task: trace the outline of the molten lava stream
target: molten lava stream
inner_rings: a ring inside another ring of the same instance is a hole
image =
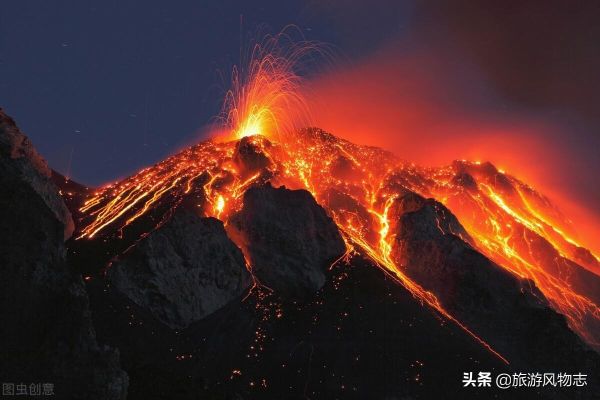
[[[494,188],[491,184],[479,182],[477,192],[464,191],[454,185],[447,174],[440,174],[432,177],[436,180],[437,188],[433,190],[434,196],[441,199],[452,210],[475,241],[475,245],[489,258],[518,277],[531,280],[544,295],[554,309],[566,317],[570,327],[590,345],[599,346],[600,342],[594,328],[589,324],[600,326],[600,308],[594,300],[576,290],[573,286],[573,280],[578,278],[573,275],[573,270],[579,268],[568,259],[573,250],[569,246],[577,246],[576,242],[563,234],[563,231],[547,223],[552,218],[544,216],[544,209],[536,209],[527,201],[519,182],[515,180],[510,182],[515,186],[517,197],[504,195]],[[539,243],[549,243],[540,250]]]
[[[351,226],[347,226],[341,229],[349,238],[350,242],[355,244],[370,258],[376,263],[376,265],[409,291],[414,297],[427,304],[438,312],[447,319],[452,321],[493,354],[505,363],[509,365],[509,361],[496,351],[484,340],[478,336],[462,323],[445,310],[435,295],[429,291],[425,290],[418,284],[409,278],[395,262],[391,258],[392,242],[390,244],[388,212],[397,196],[393,195],[386,199],[382,212],[375,211],[372,204],[369,211],[377,216],[380,226],[378,247],[374,248]],[[336,221],[338,226],[342,226],[339,221]]]
[[[391,258],[392,243],[390,238],[388,212],[396,198],[395,194],[378,195],[382,190],[385,179],[397,163],[394,156],[379,149],[356,145],[322,132],[306,131],[301,135],[292,135],[281,145],[285,146],[284,173],[283,181],[289,186],[297,185],[311,192],[320,204],[326,204],[324,193],[335,187],[362,205],[368,212],[376,217],[376,223],[379,224],[377,245],[373,245],[366,239],[366,235],[373,230],[373,226],[365,226],[358,218],[352,219],[335,210],[325,206],[344,235],[347,245],[360,249],[359,253],[365,255],[373,261],[375,265],[410,292],[413,296],[434,309],[445,318],[452,321],[502,361],[508,364],[508,360],[496,351],[486,342],[448,312],[433,293],[426,290],[407,276]],[[340,162],[340,156],[344,161],[340,163],[342,167],[352,166],[350,173],[342,171],[343,178],[332,172]],[[379,197],[386,199],[381,207],[377,205]]]

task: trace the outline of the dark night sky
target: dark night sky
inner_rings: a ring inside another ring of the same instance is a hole
[[[257,24],[267,24],[275,32],[287,23],[296,22],[304,6],[299,2],[256,2],[251,8],[246,1],[198,1],[176,2],[152,1],[26,1],[3,2],[1,18],[1,34],[0,95],[2,107],[14,117],[52,167],[65,173],[69,168],[73,177],[89,184],[97,184],[126,175],[141,166],[157,161],[195,137],[198,130],[218,112],[223,87],[216,70],[226,70],[237,61],[240,45],[240,14],[244,16],[244,24],[250,29]]]
[[[133,1],[17,0],[3,2],[0,18],[0,105],[12,116],[54,168],[92,186],[122,177],[158,160],[201,137],[201,130],[219,110],[223,89],[217,70],[228,75],[232,64],[237,62],[240,46],[240,15],[244,15],[243,32],[247,38],[261,24],[274,34],[287,24],[298,24],[307,38],[330,43],[338,49],[340,67],[357,64],[394,41],[430,43],[432,54],[449,43],[459,50],[450,57],[455,72],[457,64],[469,66],[464,71],[477,69],[478,81],[468,86],[484,86],[492,104],[559,120],[562,129],[547,136],[577,160],[566,166],[574,181],[571,193],[578,197],[592,186],[591,203],[600,203],[600,189],[594,171],[600,170],[599,147],[600,61],[600,8],[592,2],[528,2],[510,0],[493,2],[451,1],[291,1]]]

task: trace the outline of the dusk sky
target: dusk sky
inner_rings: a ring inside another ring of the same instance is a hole
[[[0,19],[0,104],[28,136],[53,168],[89,185],[97,185],[124,177],[202,138],[203,129],[219,111],[232,65],[238,63],[240,46],[259,29],[275,34],[288,24],[295,24],[308,39],[329,43],[335,50],[335,60],[326,77],[310,76],[317,81],[369,67],[370,60],[377,59],[388,74],[395,61],[415,52],[428,54],[426,65],[420,64],[404,74],[365,76],[368,88],[359,92],[367,100],[373,85],[390,89],[403,80],[414,80],[410,71],[428,71],[432,83],[444,78],[452,89],[442,98],[426,84],[432,95],[422,96],[421,85],[403,94],[403,101],[410,104],[413,94],[421,102],[434,101],[470,110],[483,108],[494,111],[494,121],[510,112],[510,119],[540,120],[554,128],[535,138],[564,153],[564,171],[548,183],[565,186],[574,198],[587,194],[589,204],[600,204],[596,172],[600,169],[599,152],[600,103],[599,6],[590,3],[571,8],[566,2],[479,2],[457,1],[451,6],[441,1],[409,2],[386,1],[356,2],[314,1],[104,1],[100,2],[22,0],[4,2]],[[435,150],[434,140],[415,149],[419,163],[427,159],[427,149]],[[536,164],[551,153],[521,146],[520,151],[531,154]],[[371,110],[373,121],[385,121],[391,114],[379,115],[377,108]],[[457,130],[435,133],[447,141]],[[420,133],[427,128],[417,118],[413,124]],[[391,148],[405,158],[412,156],[398,148]],[[336,97],[325,91],[322,98],[335,101]],[[438,113],[424,119],[437,124]],[[385,132],[393,143],[396,132]],[[481,135],[472,141],[476,144],[487,138]],[[379,123],[380,130],[387,130],[390,124]]]

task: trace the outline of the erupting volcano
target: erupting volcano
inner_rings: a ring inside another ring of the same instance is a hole
[[[315,128],[301,128],[310,121],[309,109],[299,90],[301,79],[293,70],[300,58],[318,47],[314,44],[298,43],[281,47],[281,34],[252,47],[246,73],[235,68],[232,75],[232,90],[227,92],[222,119],[228,131],[224,139],[218,138],[195,145],[127,179],[96,191],[87,197],[79,209],[78,240],[92,240],[98,237],[123,237],[125,231],[146,215],[152,215],[153,223],[139,237],[144,237],[167,221],[171,212],[182,203],[189,203],[198,215],[219,218],[230,231],[228,219],[242,208],[244,192],[252,187],[268,184],[306,190],[325,208],[343,234],[348,258],[354,251],[364,254],[391,275],[417,298],[460,326],[503,360],[509,362],[446,310],[434,292],[427,290],[407,274],[402,240],[398,235],[398,209],[412,196],[435,199],[435,210],[438,229],[445,235],[455,235],[519,279],[533,293],[532,287],[537,287],[555,310],[567,317],[570,327],[592,346],[600,347],[600,285],[598,257],[580,245],[568,234],[574,229],[551,201],[526,184],[488,163],[457,161],[447,167],[427,168],[401,161],[383,149],[357,145]],[[444,226],[452,213],[461,221],[456,232]],[[238,239],[237,244],[244,250],[244,239]],[[247,268],[252,272],[252,263],[247,259]]]
[[[401,160],[385,149],[355,144],[313,126],[307,100],[299,93],[302,80],[295,69],[299,60],[317,47],[311,42],[281,46],[282,34],[252,48],[246,68],[233,70],[232,89],[226,94],[219,133],[121,181],[92,190],[54,174],[54,178],[75,220],[75,232],[68,244],[68,263],[85,274],[99,335],[122,350],[136,393],[147,393],[134,379],[156,379],[158,387],[172,385],[165,360],[191,366],[180,376],[206,376],[205,390],[240,381],[241,390],[289,390],[265,371],[285,370],[299,352],[308,354],[308,368],[291,363],[307,383],[288,385],[293,393],[332,393],[322,376],[341,380],[336,390],[360,391],[359,384],[345,383],[350,370],[364,355],[342,344],[365,335],[375,335],[365,341],[389,344],[368,352],[400,350],[406,328],[420,327],[415,337],[438,337],[434,349],[448,348],[444,363],[479,362],[495,370],[510,368],[597,368],[600,345],[600,258],[579,244],[570,222],[547,197],[509,173],[497,169],[493,164],[459,160],[442,167],[423,167]],[[379,308],[409,313],[392,315],[397,331],[393,336],[377,337]],[[321,372],[311,369],[315,346],[331,346],[335,336],[342,343],[330,354],[323,350]],[[373,325],[344,328],[343,320],[353,313]],[[158,360],[151,361],[139,347],[146,340],[155,344]],[[335,364],[341,353],[353,360],[347,366]],[[215,361],[215,371],[206,370],[207,359]],[[418,386],[422,375],[405,379]],[[423,368],[423,361],[412,360],[411,367]],[[122,333],[125,322],[136,334]],[[246,354],[235,352],[249,341]],[[116,329],[105,322],[115,319]]]

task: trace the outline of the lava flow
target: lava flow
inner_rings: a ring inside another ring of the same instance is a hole
[[[522,279],[530,279],[548,300],[554,309],[567,317],[570,327],[591,345],[599,345],[600,295],[588,286],[585,278],[598,268],[598,257],[582,247],[568,233],[571,229],[565,219],[547,199],[520,181],[495,169],[492,165],[457,161],[453,165],[439,168],[424,168],[400,162],[394,155],[379,148],[357,145],[314,128],[300,128],[310,121],[306,103],[297,90],[301,80],[294,70],[294,64],[307,48],[299,46],[284,54],[273,51],[279,39],[275,36],[267,47],[254,47],[247,71],[233,70],[233,90],[227,93],[222,119],[228,131],[227,139],[209,140],[191,147],[118,183],[102,188],[86,199],[80,210],[82,216],[78,238],[84,241],[98,237],[121,237],[127,229],[142,221],[153,229],[161,225],[172,209],[185,202],[196,208],[199,215],[216,217],[227,225],[228,218],[242,207],[242,196],[248,187],[267,183],[308,190],[328,212],[344,235],[349,250],[366,256],[408,290],[416,298],[459,326],[502,360],[507,360],[447,311],[436,296],[409,277],[393,257],[395,234],[391,228],[390,210],[399,196],[411,192],[438,199],[457,216],[471,237],[461,237],[502,267]]]

